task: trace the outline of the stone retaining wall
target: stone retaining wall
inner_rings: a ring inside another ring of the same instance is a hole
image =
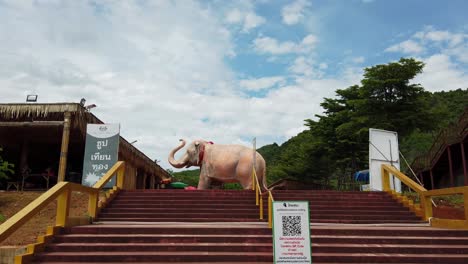
[[[4,247],[0,247],[0,264],[14,264],[14,257],[17,255],[22,254],[26,252],[26,247],[2,246]]]

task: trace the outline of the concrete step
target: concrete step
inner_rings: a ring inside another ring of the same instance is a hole
[[[253,201],[255,201],[255,196],[249,197],[226,197],[212,196],[214,197],[208,196],[179,196],[173,197],[169,196],[153,197],[143,197],[145,196],[129,197],[128,196],[122,197],[119,196],[114,199],[116,202],[119,201],[150,201],[154,200],[163,201],[169,201],[188,200],[195,201],[193,200],[200,201],[212,201],[215,199],[222,202],[227,201],[233,201],[237,203],[249,203]]]
[[[228,252],[272,252],[272,243],[253,243],[243,242],[239,243],[233,242],[195,242],[189,243],[185,242],[173,243],[99,243],[83,243],[56,243],[47,247],[47,250],[59,252],[89,252],[93,251],[120,252],[128,251],[135,252],[146,252],[150,251],[165,252],[192,251]]]
[[[126,251],[124,252],[50,252],[38,254],[36,261],[40,262],[53,261],[70,262],[68,261],[81,262],[123,262],[127,263],[144,262],[166,263],[170,263],[178,261],[183,262],[188,262],[192,261],[203,262],[238,261],[248,262],[252,263],[273,261],[272,253],[268,252],[223,252],[201,251],[161,252],[136,252]]]
[[[366,244],[362,243],[356,244],[330,243],[312,243],[312,252],[315,253],[374,253],[401,254],[419,254],[422,252],[429,252],[432,254],[468,254],[468,245],[447,245],[443,244],[433,245],[429,245],[425,243],[416,245],[412,244]]]
[[[326,263],[436,263],[467,264],[468,254],[420,254],[401,254],[397,253],[393,254],[381,253],[358,253],[354,254],[344,253],[312,253],[312,259],[313,263],[317,262]]]
[[[203,218],[205,217],[191,218],[168,218],[170,217],[162,218],[164,217],[154,218],[137,217],[131,218],[121,218],[103,217],[99,217],[98,220],[101,221],[116,221],[121,222],[119,221],[130,222],[198,222],[196,223],[205,222],[231,222],[235,221],[238,222],[242,222],[263,221],[264,222],[268,220],[258,220],[258,218],[242,218],[234,217],[230,218],[222,217],[215,218],[217,217]]]
[[[239,234],[233,235],[225,235],[227,234],[219,235],[198,235],[172,234],[154,234],[150,235],[144,234],[111,234],[113,235],[105,234],[70,234],[66,235],[59,235],[54,239],[54,243],[96,243],[97,240],[100,243],[123,243],[127,244],[134,243],[170,243],[174,244],[185,243],[272,243],[272,238],[271,234],[265,235],[244,235],[240,236]]]
[[[156,251],[160,252],[164,251],[168,252],[185,251],[242,252],[272,252],[272,243],[260,243],[256,242],[252,243],[244,242],[240,243],[232,242],[205,242],[153,243],[148,242],[142,243],[105,243],[101,242],[97,243],[82,242],[80,243],[55,243],[47,247],[47,251],[76,252],[80,252],[84,251],[88,252],[95,251],[120,252],[124,251],[141,252]],[[402,245],[396,244],[356,244],[352,245],[337,243],[312,243],[311,247],[313,253],[384,253],[417,254],[421,252],[431,252],[431,254],[468,254],[468,245],[429,245],[425,244],[417,245],[406,244]]]
[[[63,234],[143,234],[147,235],[154,234],[182,234],[189,235],[193,234],[202,235],[209,235],[213,234],[222,235],[236,235],[240,234],[247,235],[271,235],[271,229],[267,228],[266,224],[262,223],[250,223],[240,224],[232,222],[230,223],[193,224],[187,223],[182,224],[176,223],[159,223],[154,225],[150,224],[108,224],[86,225],[67,228],[63,229]]]
[[[258,216],[259,209],[255,207],[251,208],[240,208],[242,209],[236,208],[208,208],[204,207],[200,208],[179,208],[181,207],[175,208],[132,208],[125,207],[121,208],[105,208],[100,212],[105,213],[147,213],[151,214],[178,213],[186,213],[191,214],[189,213],[206,214],[214,213],[243,214],[257,214]],[[397,215],[401,212],[396,212]]]

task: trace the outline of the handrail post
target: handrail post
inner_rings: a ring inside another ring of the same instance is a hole
[[[268,197],[268,224],[269,228],[272,228],[272,199],[270,194]]]
[[[262,220],[264,219],[263,208],[263,196],[261,196],[260,199],[260,205],[259,203],[260,209],[260,218],[258,219]]]
[[[123,189],[124,181],[125,167],[125,163],[123,163],[117,172],[117,186],[119,189]]]
[[[390,185],[389,173],[382,165],[381,169],[382,181],[382,185],[383,191],[385,191],[387,192],[391,190]]]
[[[99,191],[97,191],[92,194],[89,194],[88,209],[88,213],[91,218],[94,219],[97,217],[97,211],[99,196]]]
[[[431,198],[430,196],[426,196],[423,194],[421,194],[420,196],[421,206],[422,210],[423,208],[424,220],[428,221],[431,216],[432,218],[432,203]]]
[[[259,204],[259,192],[258,188],[255,188],[256,203],[257,207]]]
[[[58,197],[57,202],[56,223],[57,226],[61,226],[64,227],[67,225],[67,221],[69,214],[71,192],[70,188],[66,188]]]
[[[252,190],[255,190],[256,188],[255,182],[256,184],[255,175],[255,169],[253,166],[252,173]]]
[[[464,204],[465,216],[465,220],[468,221],[468,186],[466,186],[465,185],[463,194],[464,198]]]

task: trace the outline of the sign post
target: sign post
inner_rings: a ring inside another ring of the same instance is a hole
[[[274,258],[274,263],[293,263],[308,264],[312,263],[311,256],[310,228],[309,213],[309,201],[275,201],[273,204],[273,224]]]
[[[119,137],[120,128],[119,124],[87,124],[87,130],[83,169],[82,185],[88,186],[92,186],[115,164],[118,160],[118,150],[120,135]],[[112,188],[115,184],[115,179],[113,179],[104,186],[107,188]]]

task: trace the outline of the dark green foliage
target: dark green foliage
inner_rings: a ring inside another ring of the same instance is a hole
[[[198,186],[198,183],[200,171],[201,170],[198,169],[194,170],[189,170],[178,172],[174,172],[172,173],[173,177],[173,182],[182,182],[187,184],[190,186],[194,186],[194,187]]]
[[[227,189],[228,190],[230,189],[241,190],[243,189],[241,185],[238,183],[226,183],[223,185],[223,189]]]
[[[0,155],[0,180],[5,180],[9,179],[9,174],[13,174],[14,172],[13,167],[14,169],[14,164],[8,162],[3,160],[3,159]],[[0,147],[0,154],[3,150],[2,147],[1,149]]]

